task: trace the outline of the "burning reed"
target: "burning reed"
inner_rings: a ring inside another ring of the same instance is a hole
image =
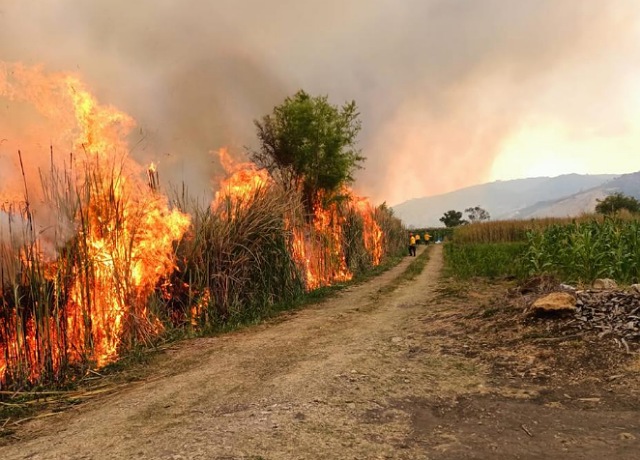
[[[138,185],[119,168],[112,164],[105,167],[96,157],[78,163],[79,168],[60,171],[53,165],[49,176],[43,179],[44,196],[50,207],[58,212],[57,227],[50,230],[54,240],[49,242],[59,250],[54,258],[48,257],[43,248],[44,239],[35,233],[34,217],[25,198],[24,209],[9,214],[12,223],[23,231],[19,238],[3,239],[0,263],[2,276],[0,328],[0,379],[6,384],[23,382],[60,381],[74,369],[80,370],[89,366],[101,366],[138,343],[146,343],[162,329],[162,324],[148,310],[147,303],[159,279],[175,270],[173,242],[180,239],[189,224],[189,217],[169,208],[166,198]],[[70,226],[73,235],[67,239]]]
[[[165,296],[173,321],[199,328],[210,329],[262,316],[278,306],[298,298],[306,291],[344,281],[377,265],[399,245],[385,244],[383,226],[389,229],[391,238],[402,234],[400,222],[384,208],[375,209],[364,200],[348,195],[318,203],[312,215],[306,215],[301,194],[284,188],[252,163],[233,164],[224,150],[219,153],[230,175],[221,185],[212,204],[203,208],[184,196],[178,200],[180,208],[194,216],[191,230],[178,246],[179,267],[171,281],[172,291]]]
[[[161,190],[154,166],[145,171],[127,155],[125,137],[134,121],[114,108],[101,106],[83,87],[79,79],[63,74],[44,74],[39,70],[17,66],[4,73],[0,67],[0,96],[33,106],[75,150],[84,153],[60,159],[51,151],[49,164],[36,168],[38,172],[16,171],[20,186],[1,190],[0,227],[0,388],[22,388],[40,384],[62,384],[92,368],[106,365],[139,344],[147,345],[173,330],[189,330],[199,333],[259,317],[302,296],[305,291],[347,280],[405,250],[402,225],[385,205],[375,208],[346,189],[320,198],[310,212],[298,189],[284,189],[268,172],[250,163],[235,164],[221,152],[228,174],[213,202],[203,207],[184,195],[171,204]]]
[[[61,382],[92,367],[104,365],[139,344],[148,344],[165,332],[178,328],[205,331],[262,317],[276,307],[296,300],[307,290],[347,280],[379,264],[385,256],[403,249],[402,226],[385,207],[373,208],[366,201],[347,195],[317,208],[312,216],[305,216],[300,195],[285,191],[251,164],[245,164],[225,181],[211,206],[199,207],[185,196],[178,200],[180,210],[171,210],[164,196],[110,164],[107,168],[98,161],[86,161],[79,175],[73,167],[62,171],[52,166],[49,176],[42,176],[46,199],[59,214],[56,230],[58,253],[54,259],[46,258],[28,210],[7,209],[11,244],[3,244],[0,259],[2,278],[0,328],[0,375],[3,386],[13,387],[46,382]]]

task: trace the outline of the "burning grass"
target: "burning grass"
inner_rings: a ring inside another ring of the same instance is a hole
[[[201,333],[260,318],[284,305],[297,302],[305,292],[352,279],[405,250],[403,227],[386,206],[375,207],[346,189],[332,196],[319,196],[311,215],[305,213],[300,192],[285,191],[262,170],[249,163],[234,163],[224,151],[220,160],[227,168],[228,178],[221,183],[213,203],[204,207],[184,194],[171,202],[161,191],[153,164],[146,172],[126,154],[117,154],[133,121],[115,109],[99,105],[77,80],[65,75],[44,75],[38,70],[19,67],[4,76],[0,68],[0,95],[32,104],[46,117],[56,117],[69,125],[62,131],[73,138],[73,147],[84,154],[60,158],[51,151],[49,166],[37,169],[38,182],[22,167],[20,190],[1,190],[0,229],[0,390],[28,388],[39,385],[64,385],[140,346],[147,346],[178,331]],[[34,88],[49,88],[56,96],[33,99]]]
[[[178,329],[201,333],[260,319],[283,305],[296,303],[306,291],[344,281],[371,269],[402,245],[398,242],[385,247],[384,243],[402,235],[401,224],[382,208],[375,209],[351,198],[333,202],[310,217],[303,215],[301,196],[285,192],[270,180],[256,181],[252,175],[242,187],[222,188],[212,205],[201,207],[187,197],[180,197],[177,209],[170,209],[166,198],[153,189],[133,189],[120,169],[103,170],[99,165],[86,163],[80,182],[68,170],[61,174],[54,167],[49,178],[49,198],[64,215],[60,222],[73,222],[74,234],[61,245],[56,258],[46,259],[28,209],[23,214],[11,213],[10,233],[17,226],[22,232],[13,246],[4,244],[0,256],[2,275],[2,314],[0,318],[0,369],[3,387],[17,388],[40,383],[62,382],[108,363],[140,344],[150,345],[161,336]]]
[[[21,382],[61,381],[70,374],[111,361],[123,351],[139,343],[149,343],[164,327],[149,307],[149,300],[160,279],[173,271],[175,267],[173,242],[181,238],[189,223],[189,217],[169,207],[166,198],[129,180],[120,169],[113,166],[106,168],[95,158],[85,160],[77,173],[71,170],[61,172],[53,166],[43,188],[51,209],[57,210],[60,227],[53,230],[53,244],[59,251],[52,259],[43,250],[43,240],[35,231],[37,227],[26,195],[22,212],[9,213],[8,238],[4,238],[0,257],[2,314],[0,318],[0,372],[5,383],[9,385]],[[64,238],[71,230],[72,236]]]

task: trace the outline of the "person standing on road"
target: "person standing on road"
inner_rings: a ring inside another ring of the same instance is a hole
[[[409,256],[416,256],[416,240],[412,232],[408,235],[410,236],[409,243]]]
[[[427,232],[425,232],[424,239],[424,244],[427,245],[428,245],[429,241],[431,237],[431,235]]]
[[[421,244],[420,239],[421,238],[419,233],[416,233],[415,238],[416,242],[416,246],[417,245]]]

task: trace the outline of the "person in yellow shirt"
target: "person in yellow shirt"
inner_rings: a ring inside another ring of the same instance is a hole
[[[416,246],[417,245],[421,244],[420,238],[421,238],[419,233],[416,233],[415,238],[416,242]]]
[[[431,235],[427,232],[425,232],[424,239],[424,244],[427,245],[428,245],[430,238],[431,240]]]
[[[412,232],[408,235],[410,236],[409,241],[409,255],[415,257],[416,255],[416,240]]]

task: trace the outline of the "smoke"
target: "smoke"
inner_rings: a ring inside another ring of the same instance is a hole
[[[362,112],[363,128],[360,145],[368,161],[357,177],[357,192],[391,204],[414,197],[441,193],[510,173],[494,169],[506,143],[516,135],[526,138],[529,127],[562,126],[567,138],[595,140],[610,148],[604,140],[615,138],[637,147],[636,126],[630,121],[640,113],[640,96],[630,101],[629,94],[637,88],[630,75],[636,75],[639,54],[638,9],[635,0],[534,0],[523,2],[508,0],[405,0],[401,3],[382,0],[237,1],[103,0],[0,0],[0,55],[3,60],[45,65],[46,70],[78,72],[103,103],[113,104],[138,121],[130,139],[133,155],[141,162],[157,161],[161,180],[186,184],[195,193],[210,193],[210,180],[220,168],[208,152],[227,145],[236,154],[255,142],[254,121],[301,87],[312,94],[328,94],[334,104],[354,99]],[[0,139],[15,136],[0,146],[0,159],[16,154],[6,146],[21,144],[13,110],[0,110]],[[626,161],[608,150],[609,164]],[[39,141],[46,157],[47,139]]]

